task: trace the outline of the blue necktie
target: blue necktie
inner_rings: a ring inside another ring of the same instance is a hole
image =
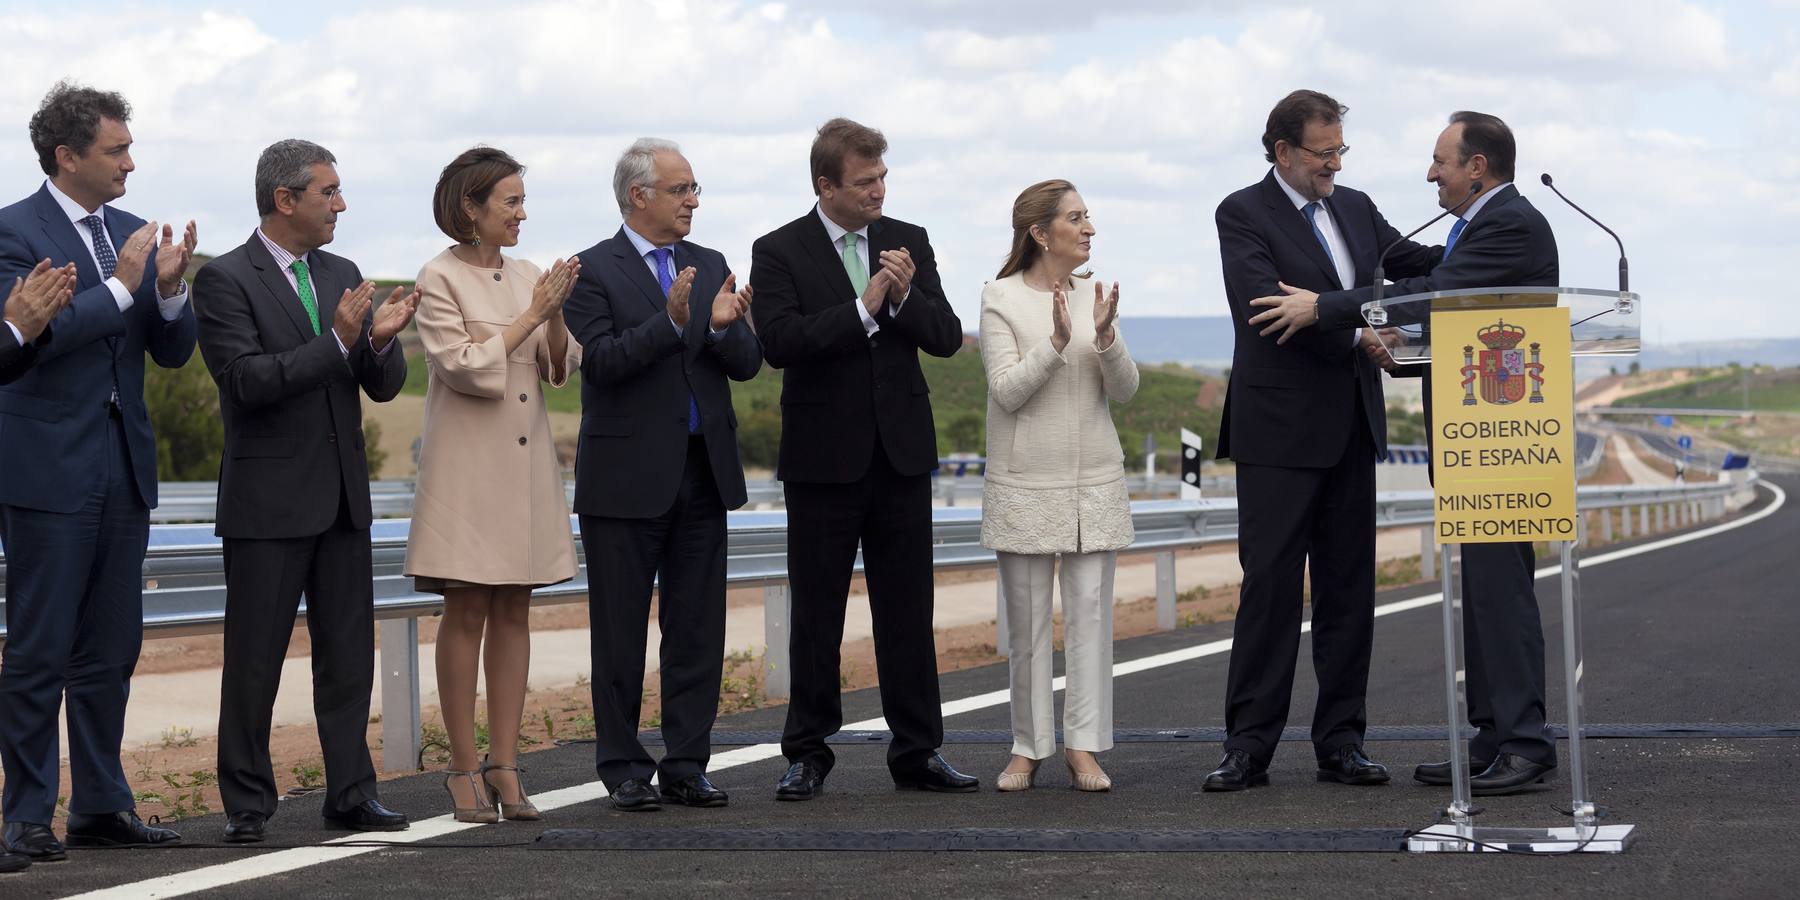
[[[116,270],[117,260],[115,252],[106,236],[101,218],[98,214],[87,216],[80,220],[89,230],[94,251],[103,279],[111,278]],[[117,383],[116,363],[114,373],[114,384],[111,395],[111,403],[117,408],[120,396]],[[108,336],[107,342],[116,360],[118,348],[118,336]],[[133,292],[137,289],[135,285],[126,285],[127,292]]]
[[[1444,247],[1443,256],[1447,257],[1456,243],[1460,235],[1467,224],[1467,220],[1458,218],[1450,230]]]
[[[1318,226],[1315,218],[1322,205],[1319,201],[1314,201],[1305,205],[1302,210],[1309,223],[1316,238],[1324,250],[1328,260],[1335,266],[1335,259],[1331,251],[1329,243]]]
[[[674,278],[671,248],[654,248],[651,254],[654,260],[659,285],[666,298],[670,292]],[[691,435],[700,431],[700,419],[696,401],[690,392],[688,408],[688,431]]]

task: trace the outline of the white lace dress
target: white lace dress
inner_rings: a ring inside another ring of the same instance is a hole
[[[998,551],[1021,554],[1083,553],[1122,549],[1134,540],[1121,446],[1111,418],[1110,404],[1128,402],[1138,387],[1138,372],[1120,335],[1104,352],[1094,348],[1093,289],[1090,280],[1078,278],[1070,295],[1072,338],[1059,355],[1050,340],[1053,329],[1051,294],[1028,289],[1020,275],[989,282],[983,290],[980,347],[988,382],[987,461],[983,497],[982,546]]]

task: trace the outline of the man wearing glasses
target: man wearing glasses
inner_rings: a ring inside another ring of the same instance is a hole
[[[577,460],[575,501],[588,568],[597,772],[620,811],[654,811],[665,801],[693,807],[725,807],[729,798],[705,777],[724,658],[726,511],[744,505],[746,496],[728,380],[748,381],[761,367],[761,346],[745,320],[751,289],[739,289],[723,254],[687,241],[701,190],[688,161],[672,141],[644,138],[627,149],[616,164],[612,187],[624,224],[616,235],[580,253],[581,272],[562,313],[570,332],[582,348],[582,426]],[[638,739],[649,606],[659,576],[663,760],[653,760]]]
[[[1304,600],[1304,573],[1311,569],[1313,663],[1319,687],[1311,732],[1321,780],[1357,785],[1386,784],[1389,772],[1362,752],[1366,718],[1365,696],[1373,630],[1375,463],[1386,454],[1385,407],[1378,366],[1391,364],[1373,331],[1310,331],[1278,344],[1279,333],[1252,325],[1250,299],[1280,292],[1282,284],[1322,291],[1368,285],[1382,248],[1400,237],[1365,194],[1334,183],[1349,147],[1343,145],[1343,105],[1320,92],[1299,90],[1282,99],[1270,113],[1262,141],[1271,169],[1262,181],[1227,196],[1216,212],[1226,294],[1235,326],[1235,349],[1216,455],[1236,461],[1240,520],[1239,557],[1244,572],[1228,680],[1225,757],[1202,784],[1205,791],[1236,791],[1268,782],[1267,770],[1289,714]],[[1387,270],[1400,277],[1427,273],[1433,260],[1430,249],[1407,243],[1388,256]]]

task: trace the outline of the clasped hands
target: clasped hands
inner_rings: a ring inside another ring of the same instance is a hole
[[[884,250],[879,255],[880,269],[869,281],[860,300],[868,314],[872,317],[879,312],[883,304],[891,300],[896,303],[904,300],[910,289],[910,284],[916,273],[916,266],[907,249],[902,248],[895,250]]]
[[[1120,293],[1118,283],[1114,281],[1109,292],[1099,281],[1094,286],[1094,301],[1093,313],[1095,328],[1095,348],[1103,352],[1112,345],[1116,336],[1114,325],[1116,321]],[[1072,323],[1068,307],[1067,292],[1059,287],[1053,290],[1053,332],[1051,338],[1052,345],[1059,355],[1064,351],[1072,335]]]

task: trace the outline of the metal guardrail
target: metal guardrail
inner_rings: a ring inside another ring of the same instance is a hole
[[[416,592],[402,571],[410,519],[385,519],[371,524],[375,606],[380,628],[385,760],[416,760],[420,738],[418,617],[442,612],[442,596]],[[152,525],[144,569],[144,632],[151,637],[221,631],[225,607],[222,546],[209,525]],[[785,697],[789,686],[787,639],[791,608],[787,598],[786,511],[736,511],[728,514],[727,582],[734,587],[765,587],[765,686],[770,697]],[[1177,591],[1174,550],[1236,540],[1238,515],[1234,497],[1196,501],[1142,500],[1131,504],[1136,540],[1124,553],[1157,553],[1157,621],[1160,629],[1174,628]],[[1578,489],[1581,542],[1586,542],[1591,512],[1604,511],[1601,528],[1608,541],[1614,534],[1614,510],[1624,510],[1620,525],[1626,537],[1725,515],[1734,496],[1753,489],[1753,473],[1741,481],[1659,486],[1585,486]],[[995,554],[979,545],[981,510],[973,507],[941,507],[933,510],[933,566],[944,569],[993,566]],[[1377,497],[1377,527],[1422,526],[1432,522],[1432,492],[1408,490]],[[574,580],[534,591],[533,603],[546,605],[579,601],[590,591],[584,555],[577,540],[578,574]],[[1432,560],[1430,529],[1422,529],[1422,559]],[[0,555],[0,596],[4,595],[5,561]],[[4,638],[4,600],[0,600],[0,639]],[[1003,654],[1005,628],[999,627]],[[579,517],[570,517],[578,534]],[[862,570],[860,553],[854,567]]]

